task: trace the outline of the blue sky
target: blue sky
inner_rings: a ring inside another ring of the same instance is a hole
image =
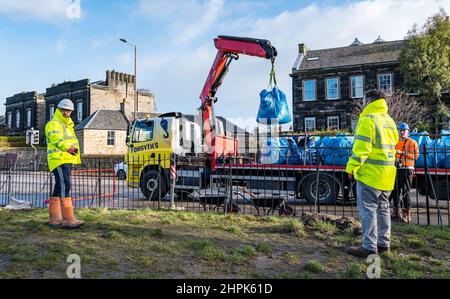
[[[133,49],[119,42],[119,38],[124,37],[138,45],[139,53],[138,87],[149,89],[156,95],[158,112],[179,111],[191,114],[199,105],[198,97],[216,53],[212,39],[218,35],[235,35],[270,39],[278,49],[277,70],[280,88],[284,90],[291,101],[292,85],[289,75],[297,54],[298,43],[305,43],[312,49],[349,45],[357,35],[363,43],[371,43],[380,35],[386,40],[402,39],[415,22],[421,24],[442,6],[450,13],[450,0],[381,0],[347,1],[327,0],[323,1],[277,0],[135,0],[131,1],[79,0],[0,0],[0,66],[3,74],[0,83],[0,113],[4,113],[4,102],[7,97],[19,92],[35,90],[42,92],[53,83],[89,78],[93,81],[104,79],[107,68],[130,73],[133,69]],[[234,63],[218,95],[220,100],[215,108],[216,113],[231,118],[242,124],[254,122],[258,107],[260,90],[267,86],[270,62],[252,57],[243,57]],[[81,18],[68,18],[67,7],[74,1],[80,2]]]

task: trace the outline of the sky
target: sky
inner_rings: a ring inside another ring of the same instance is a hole
[[[364,43],[371,43],[379,36],[388,41],[403,39],[415,23],[421,25],[442,6],[450,14],[450,0],[383,0],[345,1],[329,0],[318,1],[308,0],[79,0],[0,0],[0,114],[4,114],[6,98],[22,91],[35,91],[42,92],[53,83],[88,78],[92,81],[105,80],[105,71],[109,69],[129,73],[133,72],[134,56],[132,47],[120,42],[119,38],[125,38],[138,46],[138,88],[149,89],[155,95],[157,112],[169,112],[176,111],[192,114],[200,105],[199,96],[216,54],[213,39],[219,35],[229,35],[268,39],[278,50],[276,69],[279,88],[285,92],[290,103],[292,99],[292,81],[289,75],[298,53],[298,43],[305,43],[309,49],[318,49],[347,46],[357,37]],[[238,61],[234,61],[217,95],[219,99],[214,108],[216,115],[220,115],[250,129],[254,126],[258,109],[260,92],[268,86],[271,65],[268,60],[242,55]]]

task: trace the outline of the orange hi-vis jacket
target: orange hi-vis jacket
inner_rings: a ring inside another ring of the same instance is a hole
[[[410,138],[406,138],[405,140],[401,140],[397,143],[396,148],[396,160],[398,168],[403,168],[414,169],[415,162],[419,157],[419,147],[416,141]]]

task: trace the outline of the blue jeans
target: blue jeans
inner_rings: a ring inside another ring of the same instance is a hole
[[[357,183],[357,201],[362,227],[362,235],[363,247],[368,250],[375,251],[377,250],[377,245],[389,248],[390,246],[391,227],[390,208],[389,199],[390,191],[382,191],[371,187],[359,181]]]
[[[71,174],[72,164],[63,164],[58,167],[52,172],[55,178],[55,185],[52,197],[58,197],[63,198],[70,197],[71,185]]]

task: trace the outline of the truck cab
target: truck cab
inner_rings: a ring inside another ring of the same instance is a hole
[[[128,185],[132,187],[141,188],[145,196],[152,199],[161,198],[167,193],[169,184],[169,172],[173,155],[182,157],[197,154],[202,152],[203,148],[200,125],[187,119],[182,113],[168,113],[155,118],[150,118],[139,120],[135,120],[132,124],[127,140],[128,150],[126,158],[128,166]]]

